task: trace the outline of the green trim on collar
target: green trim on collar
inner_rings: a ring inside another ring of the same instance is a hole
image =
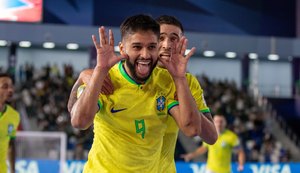
[[[126,61],[120,61],[118,66],[119,70],[123,77],[131,83],[139,86],[142,85],[144,84],[142,84],[140,84],[135,81],[133,81],[135,80],[131,78],[125,70],[125,66],[124,68],[123,63],[124,62]],[[152,74],[151,74],[145,82],[144,85],[145,84],[147,83],[150,78],[151,78]]]
[[[0,118],[3,116],[7,109],[7,105],[5,105],[4,108],[3,112],[0,112]]]
[[[136,85],[140,85],[134,81],[127,73],[124,68],[122,61],[121,62],[120,60],[119,64],[118,68],[119,66],[119,71],[120,71],[123,77],[131,83]]]

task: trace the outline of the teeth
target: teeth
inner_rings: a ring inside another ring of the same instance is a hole
[[[150,61],[137,61],[137,63],[141,64],[146,65],[150,64]]]
[[[160,56],[166,56],[170,57],[170,54],[166,53],[161,53]]]

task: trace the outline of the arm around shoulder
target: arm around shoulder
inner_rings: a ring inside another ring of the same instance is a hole
[[[100,92],[104,79],[107,74],[107,71],[103,71],[102,69],[95,68],[95,69],[89,83],[86,86],[86,87],[76,102],[73,106],[71,112],[71,123],[73,127],[81,129],[86,129],[92,125],[95,115],[99,109],[98,104],[99,96]]]

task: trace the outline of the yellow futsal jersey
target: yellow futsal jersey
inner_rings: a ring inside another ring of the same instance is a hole
[[[234,148],[239,146],[239,139],[237,135],[233,132],[227,129],[223,132],[223,133],[219,135],[218,139],[214,145],[209,145],[205,143],[203,145],[208,148],[208,156],[206,168],[216,173],[230,173],[231,171],[231,161],[232,151]]]
[[[111,95],[100,95],[99,99],[100,109],[97,113],[94,120],[94,139],[93,144],[88,156],[88,160],[84,168],[84,173],[97,173],[101,172],[118,173],[157,173],[159,170],[159,165],[163,136],[167,127],[166,122],[168,118],[168,110],[179,103],[174,98],[174,90],[173,81],[169,74],[156,67],[149,78],[144,85],[139,85],[131,79],[125,71],[121,61],[108,72],[114,87],[114,93]]]
[[[176,143],[179,129],[175,120],[171,117],[167,119],[167,128],[165,136],[163,138],[163,142],[160,165],[160,172],[163,173],[174,173],[176,172],[176,168],[174,159]],[[197,79],[192,74],[188,73],[186,75],[188,82],[192,95],[195,100],[199,110],[203,113],[205,113],[210,112],[210,111],[206,104],[203,93],[203,90],[200,85]]]
[[[11,138],[15,138],[18,125],[19,125],[20,119],[19,113],[13,108],[11,106],[7,105],[6,105],[4,112],[0,113],[2,114],[0,118],[0,169],[1,171],[0,172],[6,173],[7,171],[7,167],[6,162],[8,151],[9,143],[9,141]]]

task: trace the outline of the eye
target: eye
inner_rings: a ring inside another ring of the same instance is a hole
[[[177,37],[172,37],[171,40],[173,42],[178,42],[179,38]]]
[[[136,45],[132,47],[134,50],[140,50],[141,48],[141,46]]]
[[[156,45],[152,45],[150,46],[149,47],[150,50],[156,49],[157,46]]]
[[[4,84],[0,87],[3,89],[8,89],[8,85],[6,84]]]
[[[164,36],[160,36],[159,41],[164,41],[165,39],[165,37]]]

